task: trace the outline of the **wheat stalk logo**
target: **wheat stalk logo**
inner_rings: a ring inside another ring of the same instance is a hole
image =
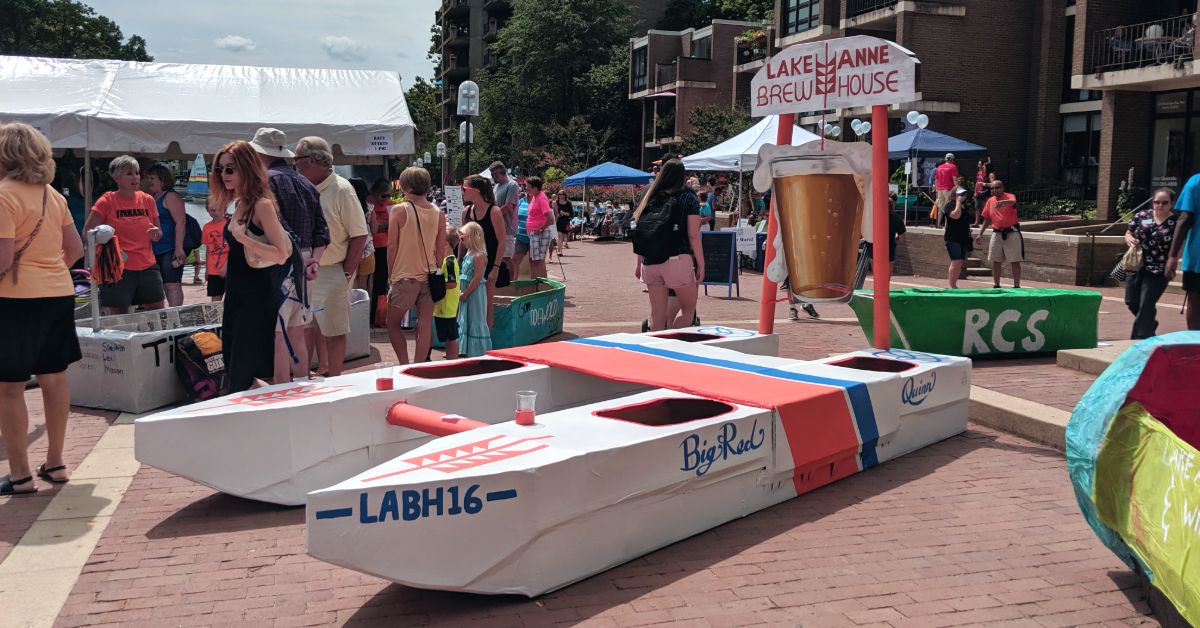
[[[837,77],[836,67],[837,57],[836,53],[831,55],[828,48],[828,44],[826,44],[825,55],[824,61],[817,60],[815,66],[816,70],[815,75],[815,95],[821,96],[825,96],[827,101],[829,95],[836,93]]]

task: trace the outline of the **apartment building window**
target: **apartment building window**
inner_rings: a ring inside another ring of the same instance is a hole
[[[647,76],[648,72],[647,67],[647,47],[643,46],[634,49],[631,65],[632,76],[631,85],[631,91],[636,93],[647,89]]]
[[[1075,16],[1067,16],[1065,31],[1065,48],[1064,63],[1062,75],[1063,85],[1063,102],[1069,103],[1100,100],[1102,96],[1101,91],[1089,90],[1076,90],[1071,88],[1071,81],[1073,70]]]
[[[820,19],[820,0],[784,0],[782,4],[782,12],[781,29],[783,37],[806,31],[819,25]]]
[[[1101,117],[1099,113],[1066,114],[1062,118],[1062,134],[1060,168],[1060,176],[1064,181],[1083,188],[1084,198],[1095,198],[1097,182],[1100,138],[1100,121]]]
[[[691,49],[691,57],[702,59],[711,59],[712,53],[712,36],[692,40]]]

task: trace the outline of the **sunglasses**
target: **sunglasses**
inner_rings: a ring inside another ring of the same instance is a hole
[[[1171,201],[1165,201],[1155,200],[1151,202],[1154,205],[1169,205]]]
[[[237,172],[236,168],[230,165],[222,167],[223,166],[216,166],[215,172],[219,174],[232,175]]]

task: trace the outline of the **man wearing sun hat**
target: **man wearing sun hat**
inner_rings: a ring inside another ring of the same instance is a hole
[[[296,156],[287,146],[287,137],[282,131],[272,128],[259,128],[250,142],[268,172],[269,185],[278,205],[284,226],[293,234],[305,260],[305,275],[310,282],[316,278],[322,254],[330,242],[329,231],[320,202],[320,196],[315,186],[285,160]],[[309,357],[304,337],[304,329],[311,319],[311,311],[302,303],[295,286],[285,282],[289,294],[280,311],[291,347],[290,352],[282,330],[277,330],[276,341],[274,383],[288,383],[296,376],[304,377],[308,375]],[[295,351],[295,361],[291,352]]]

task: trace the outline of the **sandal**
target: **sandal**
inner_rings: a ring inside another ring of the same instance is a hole
[[[52,483],[61,484],[69,482],[69,478],[63,479],[56,479],[50,474],[57,472],[66,470],[66,465],[62,465],[50,468],[46,468],[44,463],[36,469],[36,475],[40,478]]]
[[[33,482],[33,477],[31,476],[14,481],[8,474],[0,480],[0,496],[18,496],[31,494],[37,492],[38,488]],[[34,487],[30,490],[15,490],[15,485],[30,483]]]

